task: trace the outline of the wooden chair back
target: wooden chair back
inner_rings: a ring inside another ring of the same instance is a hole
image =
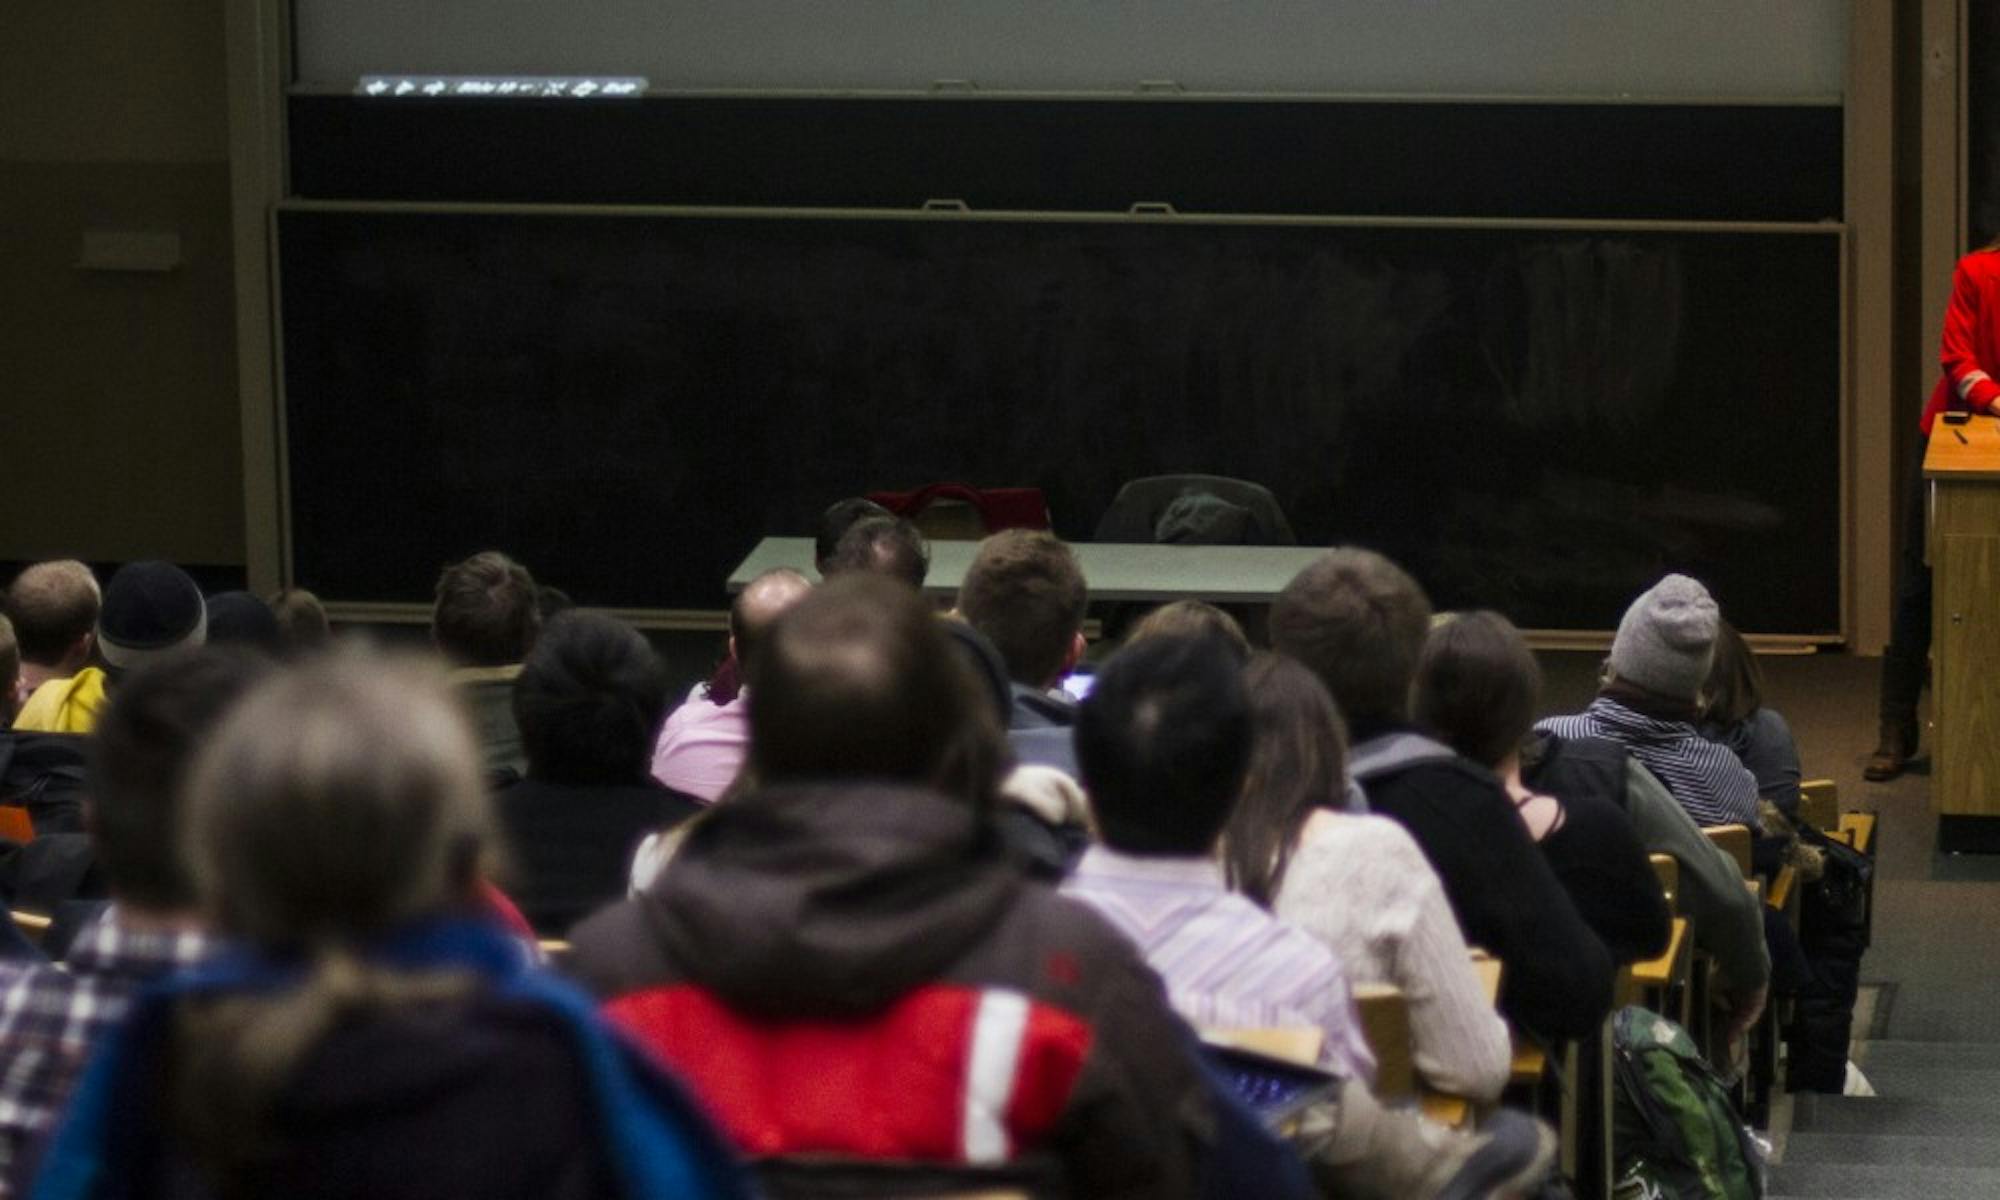
[[[52,917],[16,909],[10,911],[10,916],[17,930],[30,942],[38,946],[43,942],[52,924]]]
[[[1660,884],[1670,912],[1677,912],[1679,864],[1677,859],[1668,854],[1654,853],[1649,855],[1649,862]]]
[[[1747,879],[1752,874],[1752,834],[1748,826],[1739,823],[1702,828],[1710,841],[1728,853],[1737,864],[1740,872]]]
[[[1414,1097],[1418,1091],[1407,997],[1396,986],[1385,984],[1362,984],[1353,989],[1355,1002],[1363,1025],[1364,1034],[1377,1063],[1375,1094],[1385,1102],[1395,1102]]]
[[[1801,821],[1823,832],[1831,832],[1837,828],[1840,816],[1837,783],[1830,779],[1815,779],[1800,783],[1800,797],[1799,816]]]

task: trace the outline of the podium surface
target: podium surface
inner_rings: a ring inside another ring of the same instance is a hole
[[[1939,817],[1939,844],[1942,849],[2000,853],[2000,420],[1977,416],[1965,425],[1936,424],[1929,441],[1923,468],[1928,492],[1927,557],[1933,572],[1933,700],[1935,715],[1932,804]]]

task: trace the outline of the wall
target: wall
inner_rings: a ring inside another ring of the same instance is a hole
[[[236,382],[223,0],[25,0],[0,6],[0,474],[8,500],[0,505],[0,561],[72,554],[98,561],[160,556],[203,565],[243,562],[242,472]],[[182,266],[168,273],[87,272],[75,266],[86,230],[172,231],[181,236]]]

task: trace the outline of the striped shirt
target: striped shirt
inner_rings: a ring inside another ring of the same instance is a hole
[[[1085,853],[1061,891],[1088,904],[1137,945],[1150,967],[1164,980],[1173,1009],[1194,1026],[1224,1028],[1307,1027],[1323,1030],[1322,1065],[1340,1074],[1372,1082],[1375,1068],[1340,960],[1325,944],[1227,889],[1220,864],[1208,859],[1129,856],[1095,845]]]
[[[1758,791],[1755,778],[1731,749],[1703,738],[1693,723],[1649,717],[1602,695],[1580,714],[1544,719],[1536,727],[1565,738],[1600,737],[1620,744],[1663,783],[1696,824],[1704,827],[1736,823],[1758,829]]]

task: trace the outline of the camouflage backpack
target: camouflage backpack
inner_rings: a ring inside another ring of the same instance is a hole
[[[1719,1078],[1697,1051],[1687,1032],[1670,1020],[1640,1007],[1625,1007],[1614,1016],[1613,1033],[1615,1091],[1613,1132],[1616,1169],[1615,1200],[1757,1200],[1762,1194],[1763,1163],[1760,1150],[1737,1115]]]

